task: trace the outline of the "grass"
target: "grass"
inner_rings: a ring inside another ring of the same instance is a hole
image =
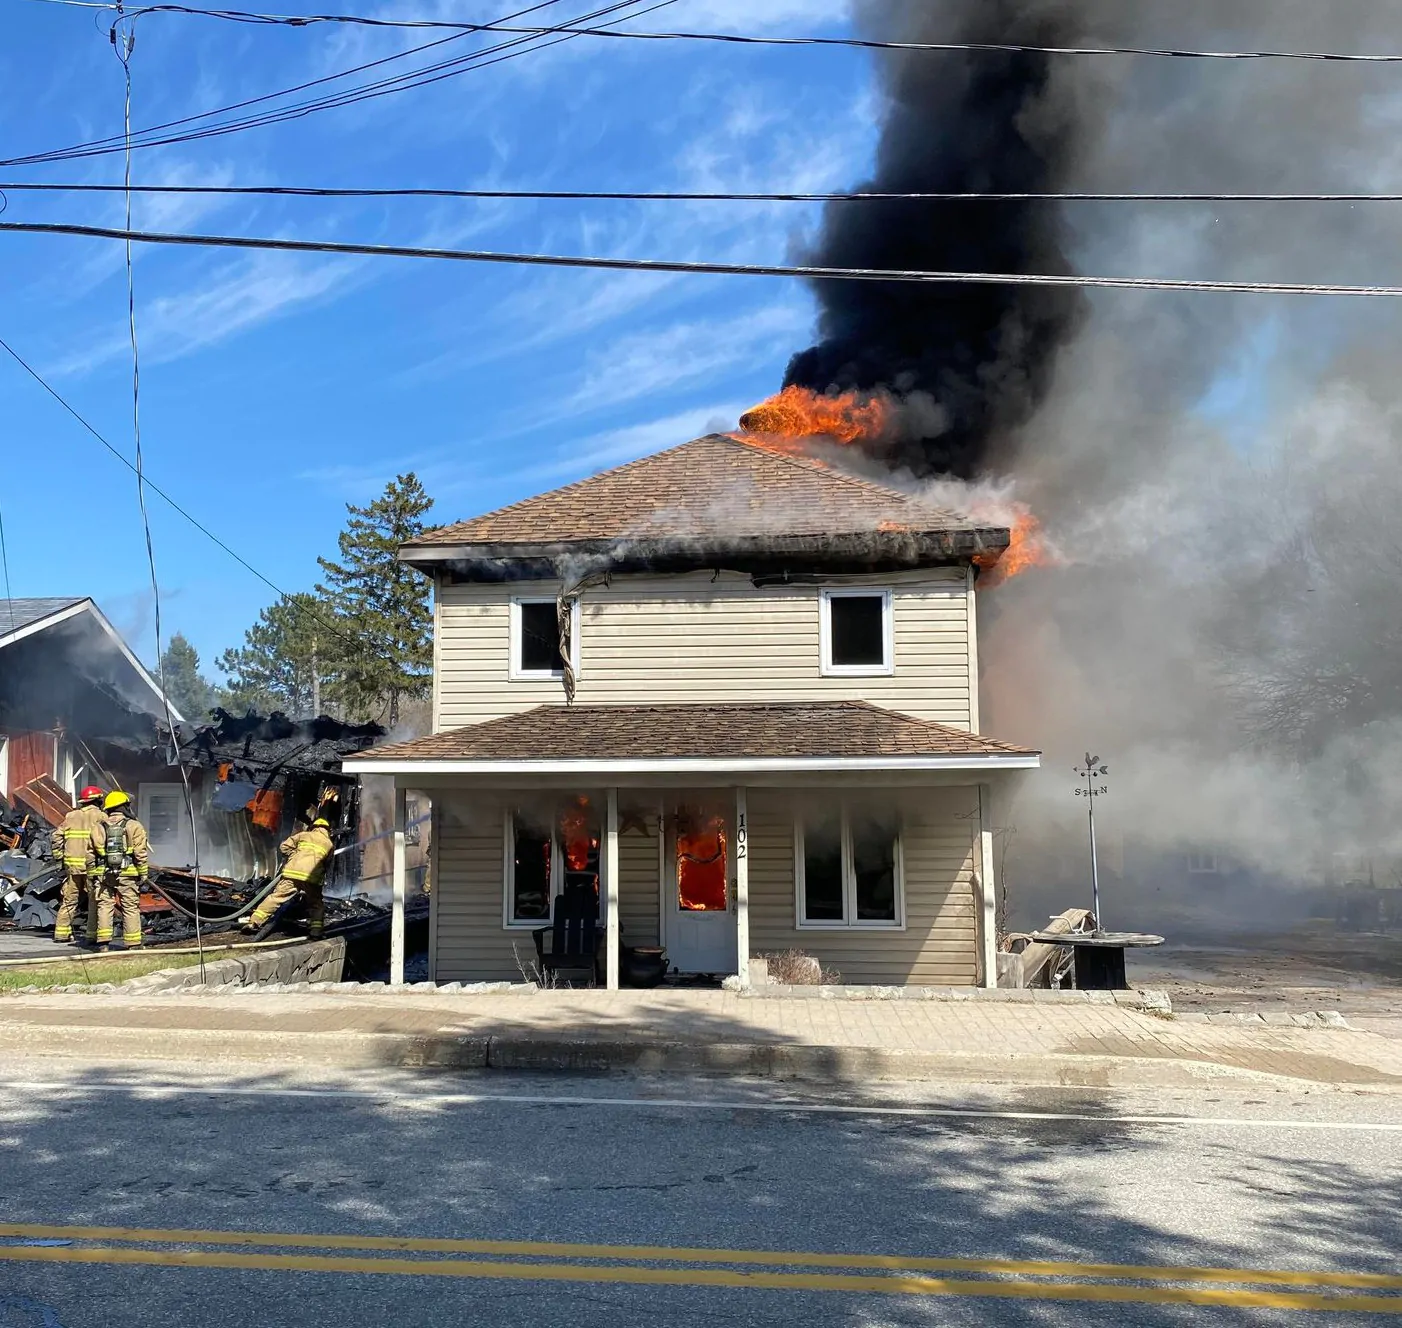
[[[0,994],[29,987],[50,988],[79,984],[119,983],[160,970],[188,967],[198,963],[199,955],[163,955],[152,954],[131,957],[117,956],[82,958],[70,962],[37,964],[0,969]]]

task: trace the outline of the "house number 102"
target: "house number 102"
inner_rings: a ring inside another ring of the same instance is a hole
[[[738,819],[738,824],[736,838],[737,858],[742,859],[747,856],[747,818],[745,814],[741,814]]]

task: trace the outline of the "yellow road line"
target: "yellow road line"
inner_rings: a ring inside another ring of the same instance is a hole
[[[487,1255],[527,1258],[581,1259],[966,1273],[1050,1277],[1108,1278],[1139,1281],[1224,1283],[1359,1289],[1402,1290],[1402,1276],[1353,1272],[1124,1265],[1103,1263],[716,1249],[712,1248],[589,1244],[301,1233],[271,1233],[98,1226],[62,1226],[31,1224],[0,1224],[0,1238],[41,1239],[380,1251],[432,1254]]]
[[[511,1263],[480,1261],[262,1254],[217,1250],[166,1251],[130,1248],[0,1246],[0,1261],[305,1272],[642,1285],[659,1285],[1007,1299],[1169,1304],[1398,1314],[1402,1299],[1379,1296],[1334,1296],[1316,1293],[1162,1286],[952,1280],[909,1276],[867,1276],[834,1274],[746,1272],[733,1270]]]

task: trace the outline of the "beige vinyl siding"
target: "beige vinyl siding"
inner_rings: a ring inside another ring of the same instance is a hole
[[[437,982],[523,980],[512,949],[515,944],[523,960],[534,960],[535,950],[529,929],[503,929],[504,877],[504,801],[485,795],[447,792],[438,796],[440,803],[438,858],[439,879],[435,882],[437,917],[435,972]]]
[[[976,919],[973,900],[971,821],[959,818],[977,808],[977,790],[957,788],[926,791],[901,798],[906,926],[904,930],[870,928],[853,930],[797,929],[794,863],[794,801],[784,795],[751,790],[749,797],[751,859],[749,871],[751,952],[755,955],[796,949],[818,958],[825,968],[836,969],[846,983],[966,986],[976,983]]]
[[[886,576],[843,577],[824,584],[893,590],[894,674],[876,677],[823,677],[820,656],[820,586],[755,587],[745,575],[704,573],[675,577],[617,576],[609,586],[586,589],[581,598],[580,663],[576,699],[579,704],[777,702],[860,699],[917,717],[969,728],[972,722],[969,602],[965,574],[954,568]],[[564,700],[559,681],[509,681],[510,601],[513,595],[550,595],[554,585],[518,583],[511,585],[443,585],[440,596],[436,710],[444,730]]]
[[[636,808],[636,814],[643,819],[647,832],[640,835],[635,829],[619,836],[619,916],[623,942],[629,946],[657,945],[659,941],[660,858],[658,813],[654,802],[653,809]],[[625,814],[635,809],[624,793],[621,810]]]

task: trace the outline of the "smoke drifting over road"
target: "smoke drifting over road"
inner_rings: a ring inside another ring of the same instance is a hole
[[[793,358],[788,379],[813,388],[887,389],[911,404],[895,460],[919,477],[942,472],[1008,486],[1040,516],[1064,563],[1016,579],[984,602],[984,725],[999,735],[1047,747],[1047,765],[1004,816],[1018,827],[1012,872],[1053,878],[1057,829],[1080,835],[1069,766],[1089,746],[1112,763],[1104,822],[1161,849],[1206,846],[1293,878],[1341,851],[1402,858],[1402,518],[1402,469],[1397,463],[1402,320],[1392,302],[1103,291],[1077,298],[1021,289],[903,288],[836,283],[820,291],[819,343]],[[907,54],[882,59],[883,121],[872,187],[909,190],[1358,191],[1402,189],[1402,92],[1390,67],[1310,62]],[[850,265],[1370,283],[1402,281],[1402,208],[1392,204],[841,204],[831,207],[812,251],[821,261]],[[1228,7],[1206,0],[858,1],[855,15],[865,36],[1232,49],[1393,51],[1402,23],[1400,0],[1238,0]],[[1068,877],[1083,869],[1079,838],[1067,841]]]

